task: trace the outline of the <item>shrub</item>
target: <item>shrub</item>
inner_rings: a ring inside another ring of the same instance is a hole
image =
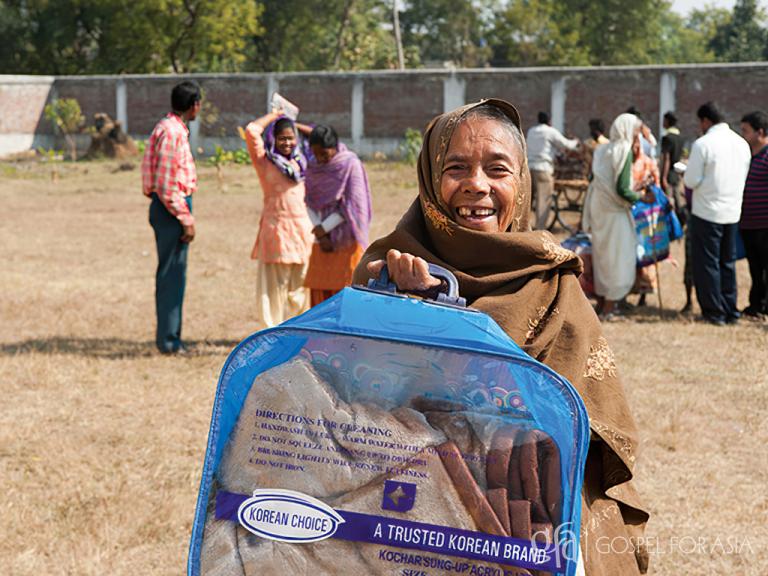
[[[74,162],[77,158],[77,150],[74,135],[82,130],[85,120],[78,102],[76,99],[55,99],[49,104],[45,106],[44,113],[46,118],[50,121],[62,132],[69,147],[70,153],[70,157]]]
[[[243,148],[239,148],[233,152],[233,160],[235,164],[247,165],[251,163],[251,159],[247,149]]]
[[[400,145],[400,153],[403,161],[411,165],[416,165],[422,145],[422,137],[421,132],[412,128],[408,128],[405,132],[403,141]]]

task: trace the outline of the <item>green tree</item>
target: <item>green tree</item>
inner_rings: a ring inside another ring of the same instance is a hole
[[[493,4],[491,0],[411,0],[401,13],[400,20],[402,29],[404,46],[411,48],[418,53],[420,62],[449,62],[459,67],[479,67],[488,64],[492,51],[485,36],[486,31],[490,28],[489,21],[493,16]]]
[[[709,45],[714,33],[711,22],[714,12],[694,10],[686,19],[670,9],[662,14],[660,21],[660,33],[658,41],[649,45],[649,51],[653,62],[662,64],[671,63],[704,63],[716,61],[716,56]],[[728,16],[727,9],[723,11]]]
[[[255,56],[249,65],[249,69],[259,71],[342,70],[392,67],[396,59],[390,16],[391,6],[388,1],[380,0],[263,0],[264,9],[261,19],[266,33],[255,39]]]
[[[706,4],[701,8],[693,9],[689,14],[686,21],[686,27],[695,31],[707,40],[708,44],[714,39],[718,29],[730,24],[732,16],[730,10],[723,8],[719,8],[712,4]]]
[[[3,17],[0,21],[0,35],[3,39],[0,55],[3,72],[20,72],[50,74],[80,74],[89,72],[87,62],[93,58],[97,45],[93,30],[92,13],[87,3],[71,0],[11,0],[3,2]],[[6,38],[14,38],[10,43],[6,43]]]
[[[732,13],[730,20],[718,25],[710,44],[718,59],[731,62],[748,61],[761,61],[768,56],[768,32],[766,28],[766,13],[758,4],[757,0],[737,0]]]
[[[263,32],[258,20],[261,9],[253,0],[163,0],[165,17],[162,21],[166,34],[164,39],[166,57],[176,72],[184,71],[231,72],[241,69],[247,58],[246,52],[254,36]],[[155,0],[145,0],[150,4],[155,5]]]
[[[0,11],[0,33],[4,40],[0,49],[0,71],[14,73],[62,74],[221,71],[236,71],[243,68],[254,36],[262,32],[259,22],[260,5],[254,0],[86,0],[7,0]]]
[[[253,71],[281,71],[321,69],[323,64],[327,61],[330,50],[330,39],[327,30],[333,20],[331,16],[336,8],[337,0],[330,0],[326,3],[318,0],[264,0],[261,21],[266,33],[254,39],[255,47],[254,57],[246,66]]]
[[[355,70],[368,69],[395,68],[397,64],[396,46],[391,19],[391,8],[388,1],[374,0],[346,0],[350,8],[347,23],[341,22],[332,67],[336,69]]]
[[[28,31],[19,17],[18,9],[9,2],[0,1],[0,36],[3,40],[0,44],[0,73],[16,72],[23,70],[29,45]]]
[[[589,48],[582,42],[579,32],[581,19],[579,15],[573,15],[564,11],[561,3],[553,0],[513,0],[508,3],[506,8],[497,17],[493,28],[490,33],[490,43],[494,53],[491,62],[494,66],[515,66],[588,65],[590,61]]]
[[[673,12],[669,0],[485,0],[0,0],[0,72],[51,74],[337,70],[396,68],[397,61],[392,12],[397,5],[406,65],[412,67],[447,62],[459,67],[636,64],[755,60],[768,57],[766,17],[757,0],[739,0],[732,12],[706,5],[684,18]]]
[[[648,48],[660,37],[662,15],[670,11],[670,3],[666,0],[635,0],[629,3],[622,0],[563,0],[562,5],[568,16],[580,18],[579,31],[582,45],[589,50],[591,65],[646,64],[653,63],[652,51]]]
[[[81,131],[85,123],[85,119],[81,111],[80,105],[76,99],[65,99],[55,99],[44,108],[44,114],[47,119],[53,123],[64,136],[70,151],[70,157],[72,161],[77,161],[77,150],[74,136]]]
[[[493,50],[493,66],[601,65],[616,64],[637,64],[714,61],[715,55],[707,46],[712,34],[705,34],[671,9],[671,3],[665,0],[642,0],[626,6],[615,0],[586,1],[578,0],[509,0],[498,14],[491,34]]]

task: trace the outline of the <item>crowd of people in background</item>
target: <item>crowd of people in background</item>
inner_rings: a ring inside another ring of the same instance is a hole
[[[692,293],[695,289],[703,320],[716,325],[735,323],[743,316],[752,320],[764,320],[767,313],[768,293],[768,115],[761,111],[752,112],[741,118],[741,136],[731,129],[715,103],[707,102],[696,111],[701,133],[691,146],[687,161],[683,162],[686,142],[677,126],[678,120],[673,111],[663,115],[664,132],[660,145],[634,105],[615,119],[607,139],[603,120],[595,119],[589,121],[591,139],[581,144],[580,151],[590,166],[590,186],[585,200],[581,226],[591,234],[593,272],[598,312],[603,319],[614,319],[630,307],[626,299],[630,293],[641,294],[637,305],[645,305],[645,295],[654,291],[656,285],[655,268],[647,266],[636,267],[637,239],[632,209],[640,202],[666,204],[686,230],[684,276],[686,303],[681,312],[688,313],[692,310]],[[550,126],[539,128],[547,115],[541,113],[539,125],[529,130],[529,137],[549,139],[549,147],[535,145],[533,155],[544,149],[554,163],[556,150],[574,150],[577,143]],[[741,244],[748,262],[752,282],[748,307],[738,311],[735,264]],[[532,180],[537,183],[539,166],[529,148]],[[551,189],[535,189],[554,198]]]
[[[558,154],[578,152],[588,164],[590,184],[584,203],[581,226],[591,234],[593,271],[598,315],[611,320],[628,308],[627,295],[639,292],[641,305],[657,283],[652,269],[636,266],[637,236],[632,207],[639,202],[650,204],[663,200],[686,227],[684,279],[687,299],[683,312],[690,312],[694,289],[705,321],[718,325],[737,322],[741,316],[763,321],[768,313],[768,114],[756,110],[741,119],[741,136],[731,129],[714,103],[706,103],[697,110],[701,136],[694,141],[685,163],[685,142],[674,113],[668,111],[663,118],[664,133],[660,145],[635,106],[615,118],[607,135],[602,119],[589,120],[590,138],[584,142],[565,136],[552,125],[548,113],[539,112],[538,123],[527,131],[527,150],[535,207],[534,229],[545,228],[554,200],[554,167]],[[361,159],[341,142],[332,126],[301,124],[279,108],[249,123],[245,131],[246,145],[263,191],[263,205],[257,238],[250,256],[257,261],[257,309],[261,324],[272,327],[327,299],[351,283],[353,273],[367,247],[372,211],[369,181]],[[180,337],[188,248],[196,233],[191,198],[197,188],[197,175],[189,144],[188,124],[199,114],[202,93],[194,82],[182,82],[172,90],[172,111],[156,125],[148,143],[142,165],[143,193],[151,199],[150,219],[155,235],[158,258],[156,281],[157,347],[162,353],[183,354],[186,350]],[[738,311],[735,265],[740,239],[747,258],[752,282],[747,309]]]

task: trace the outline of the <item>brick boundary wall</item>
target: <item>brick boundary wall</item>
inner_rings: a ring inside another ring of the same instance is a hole
[[[0,156],[37,147],[61,147],[61,141],[43,115],[44,104],[57,97],[77,97],[89,124],[95,112],[104,112],[121,121],[133,138],[146,139],[155,122],[168,111],[171,87],[183,78],[191,78],[201,83],[207,98],[218,110],[218,119],[212,126],[191,125],[193,148],[210,153],[217,144],[230,149],[242,146],[236,129],[266,111],[271,92],[278,91],[300,106],[302,120],[333,125],[348,145],[366,157],[378,152],[395,154],[407,128],[423,129],[434,115],[468,102],[491,97],[503,97],[518,106],[526,128],[534,123],[538,110],[550,111],[555,127],[582,138],[588,137],[588,119],[601,117],[609,127],[613,118],[631,105],[637,105],[656,134],[661,133],[661,115],[671,109],[679,115],[681,132],[690,140],[697,136],[696,108],[703,102],[715,99],[734,128],[744,113],[757,109],[768,109],[768,63],[739,64],[607,67],[381,71],[345,73],[324,72],[304,73],[88,76],[0,76]],[[79,137],[81,147],[88,146],[88,136]]]

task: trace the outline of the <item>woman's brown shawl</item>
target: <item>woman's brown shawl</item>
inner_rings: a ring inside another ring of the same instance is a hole
[[[481,103],[475,103],[435,118],[426,130],[418,167],[420,194],[392,233],[370,245],[355,273],[355,283],[365,283],[370,276],[365,267],[369,262],[384,258],[390,248],[410,253],[449,269],[458,277],[461,293],[472,307],[489,314],[526,352],[567,378],[583,397],[589,416],[592,433],[583,493],[582,548],[588,576],[626,576],[647,572],[648,552],[640,542],[648,517],[631,482],[638,449],[638,435],[617,371],[614,356],[602,333],[600,323],[579,285],[580,258],[562,247],[550,233],[530,230],[531,184],[524,149],[519,177],[521,184],[507,233],[484,233],[458,226],[439,194],[443,161],[454,130],[461,117]],[[512,105],[498,99],[483,102],[501,109],[520,127],[519,115]]]

